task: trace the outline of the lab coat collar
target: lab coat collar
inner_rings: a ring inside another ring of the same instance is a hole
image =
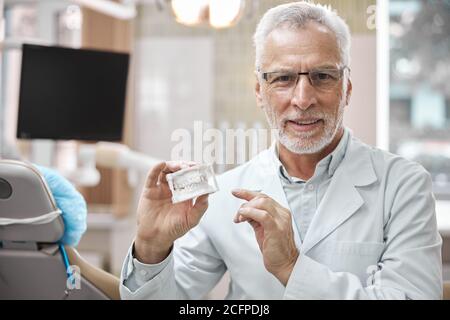
[[[348,143],[349,138],[351,135],[351,130],[345,127],[344,128],[344,132],[338,144],[334,150],[329,154],[321,160],[319,162],[316,167],[313,177],[327,174],[328,178],[332,177],[337,168],[340,164],[345,155]],[[277,171],[281,177],[290,183],[295,182],[305,182],[305,181],[295,177],[290,176],[286,169],[282,163],[279,158],[279,152],[278,147],[275,142],[271,149],[273,152],[273,160],[278,168]]]
[[[353,215],[364,203],[364,201],[357,189],[357,187],[367,186],[377,181],[377,177],[374,170],[369,147],[350,135],[345,155],[340,164],[336,169],[327,191],[322,200],[315,214],[302,244],[299,236],[297,228],[293,228],[296,243],[302,253],[306,253]],[[276,165],[273,160],[274,149],[269,149],[258,157],[258,170],[255,174],[259,176],[260,191],[269,195],[282,206],[289,208],[288,203],[281,184]],[[296,222],[292,218],[294,227]],[[275,147],[273,144],[271,148]]]

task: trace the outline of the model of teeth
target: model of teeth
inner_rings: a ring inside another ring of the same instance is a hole
[[[195,166],[180,170],[166,176],[170,189],[172,192],[172,202],[176,203],[195,198],[201,195],[212,193],[218,191],[218,187],[212,165],[197,165]]]

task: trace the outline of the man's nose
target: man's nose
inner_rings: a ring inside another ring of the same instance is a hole
[[[307,109],[312,105],[317,103],[316,94],[316,90],[311,84],[307,75],[300,75],[297,83],[295,87],[293,88],[292,99],[291,103],[295,106],[303,110]]]

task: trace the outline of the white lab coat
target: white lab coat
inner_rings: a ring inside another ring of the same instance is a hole
[[[440,299],[442,295],[442,270],[441,250],[442,240],[438,233],[435,215],[435,202],[431,190],[431,176],[419,165],[392,154],[371,147],[350,136],[345,157],[335,173],[327,191],[318,208],[302,244],[293,220],[295,238],[300,254],[286,287],[264,268],[262,255],[256,241],[253,230],[248,223],[234,224],[233,218],[243,201],[232,196],[230,192],[233,188],[260,190],[288,209],[288,205],[273,160],[273,150],[267,149],[247,163],[218,177],[220,191],[210,196],[209,207],[199,225],[176,241],[172,254],[165,260],[169,263],[159,274],[133,292],[123,285],[123,280],[131,274],[130,252],[124,262],[120,291],[123,299],[199,299],[209,292],[220,279],[225,271],[229,271],[231,280],[227,299]]]

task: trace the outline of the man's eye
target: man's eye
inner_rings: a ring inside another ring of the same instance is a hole
[[[333,79],[332,75],[327,73],[316,73],[316,79],[321,80],[329,80]]]
[[[274,77],[272,83],[280,82],[278,83],[284,83],[293,81],[293,78],[295,78],[291,75],[281,75]]]

